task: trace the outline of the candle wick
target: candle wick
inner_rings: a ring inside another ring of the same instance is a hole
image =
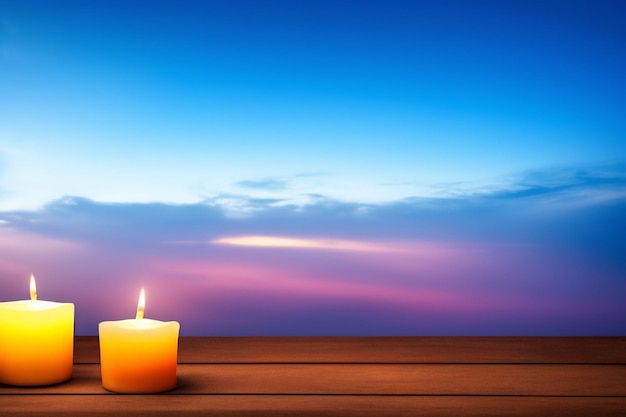
[[[144,308],[142,307],[138,307],[136,315],[136,319],[143,319],[144,317]]]

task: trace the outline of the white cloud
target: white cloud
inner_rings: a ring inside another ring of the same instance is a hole
[[[345,251],[368,252],[394,252],[403,251],[398,245],[394,245],[381,243],[362,241],[331,239],[297,238],[274,236],[236,236],[232,237],[224,237],[212,240],[212,244],[255,247],[289,248],[290,249],[308,249],[331,250]]]

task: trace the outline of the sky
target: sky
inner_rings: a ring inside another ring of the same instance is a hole
[[[180,321],[182,335],[626,335],[626,109],[626,3],[619,1],[451,1],[92,1],[0,1],[0,302],[28,298],[28,276],[35,274],[41,299],[76,303],[76,334],[96,334],[98,321],[132,318],[140,288],[146,287],[146,317]]]

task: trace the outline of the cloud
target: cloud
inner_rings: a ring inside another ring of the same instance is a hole
[[[565,195],[570,191],[587,190],[606,191],[610,194],[615,194],[614,190],[623,191],[626,187],[626,163],[615,163],[592,166],[570,167],[558,167],[549,169],[529,170],[489,181],[482,184],[466,182],[456,182],[436,184],[432,186],[436,194],[444,199],[479,200],[514,200],[541,195]]]
[[[254,180],[243,180],[236,183],[235,185],[239,187],[258,190],[281,191],[287,189],[289,184],[288,181],[283,180],[275,178],[264,178],[266,179]]]
[[[308,196],[304,204],[295,204],[288,199],[251,197],[244,194],[221,194],[194,204],[134,203],[102,203],[79,197],[65,197],[50,203],[40,210],[3,212],[1,218],[17,228],[48,235],[93,240],[115,238],[123,235],[126,242],[159,241],[204,241],[235,236],[273,236],[302,239],[312,245],[315,239],[325,239],[329,242],[342,242],[385,239],[476,239],[488,241],[495,238],[530,239],[542,228],[556,233],[578,223],[578,232],[592,227],[599,231],[606,220],[611,219],[616,227],[622,227],[624,221],[619,211],[626,201],[626,169],[619,167],[585,172],[569,170],[531,172],[519,177],[508,190],[445,198],[410,198],[384,204],[369,204],[336,201],[319,194]]]
[[[406,249],[397,244],[346,240],[332,239],[316,239],[312,238],[306,239],[275,236],[235,236],[233,237],[220,237],[211,241],[212,244],[250,247],[271,248],[308,249],[365,252],[383,253],[390,252],[404,252]]]
[[[626,191],[626,164],[614,164],[583,169],[579,168],[563,168],[559,169],[527,171],[512,180],[507,190],[494,191],[489,197],[504,199],[515,199],[549,194],[560,195],[575,193],[582,195],[595,194],[590,192],[580,193],[581,190],[601,192],[605,192],[609,197],[623,198]]]
[[[283,203],[285,200],[278,198],[261,198],[240,194],[228,194],[224,193],[208,198],[204,199],[202,203],[208,206],[214,207],[220,210],[227,218],[247,218],[252,216],[259,211],[266,210]]]
[[[510,190],[445,198],[414,198],[383,204],[346,203],[315,195],[303,206],[280,199],[255,198],[244,195],[221,195],[193,204],[166,204],[104,203],[78,197],[63,197],[36,211],[7,211],[0,213],[0,273],[3,297],[19,297],[24,290],[23,277],[35,271],[47,298],[77,302],[77,334],[95,331],[98,320],[124,317],[133,311],[138,287],[150,288],[150,316],[165,319],[181,319],[189,334],[348,334],[357,330],[363,334],[521,334],[617,334],[626,324],[623,300],[626,295],[626,201],[622,171],[608,169],[584,173],[556,171],[521,175]],[[368,318],[368,326],[354,327],[355,317]],[[284,318],[299,317],[297,324]],[[128,297],[128,302],[110,302]]]

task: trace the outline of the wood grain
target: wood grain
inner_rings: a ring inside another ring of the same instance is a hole
[[[334,416],[357,417],[420,416],[444,417],[453,416],[492,416],[609,417],[623,417],[626,409],[626,399],[622,398],[495,397],[424,397],[346,396],[187,396],[147,396],[127,395],[93,396],[88,395],[64,397],[52,395],[8,396],[0,399],[3,415],[19,417],[41,417],[79,416],[100,417],[116,415],[137,417],[142,416],[250,416],[285,417],[298,416]]]
[[[132,416],[417,416],[626,416],[626,338],[586,338],[402,337],[356,338],[321,337],[317,338],[181,338],[179,348],[178,387],[170,392],[154,395],[119,395],[102,389],[100,377],[98,339],[94,337],[77,337],[75,345],[74,377],[69,382],[53,386],[28,388],[0,385],[0,416],[106,416],[117,414]]]
[[[531,363],[626,364],[626,337],[292,337],[181,337],[179,344],[179,363]],[[98,337],[76,337],[75,363],[99,363]]]
[[[365,395],[478,395],[575,396],[626,396],[626,366],[588,365],[403,365],[394,364],[364,365],[360,364],[340,365],[309,364],[301,365],[282,364],[276,365],[192,365],[184,364],[178,366],[178,388],[169,394],[262,394]],[[23,395],[42,394],[108,394],[101,386],[99,365],[75,365],[73,379],[67,383],[40,388],[4,387],[0,394],[19,394]]]

